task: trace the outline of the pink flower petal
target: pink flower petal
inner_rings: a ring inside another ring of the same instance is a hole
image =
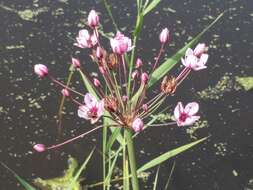
[[[88,112],[89,108],[88,110],[88,107],[83,105],[84,106],[79,106],[78,112],[78,116],[87,120],[89,119]]]
[[[174,116],[176,120],[179,120],[180,116],[183,111],[184,107],[183,109],[183,106],[181,102],[178,102],[178,103],[174,110]]]
[[[192,116],[196,114],[198,112],[199,108],[199,104],[196,102],[190,102],[192,103],[188,103],[185,107],[184,112],[190,116]]]
[[[196,122],[196,121],[200,119],[200,116],[189,116],[191,117],[187,117],[187,118],[183,123],[182,121],[181,126],[187,126],[191,125]]]
[[[86,93],[84,99],[84,103],[85,103],[87,107],[92,107],[95,103],[96,105],[97,101],[95,97],[91,94],[90,93]]]

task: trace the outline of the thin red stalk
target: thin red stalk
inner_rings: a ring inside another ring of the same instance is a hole
[[[152,72],[156,67],[162,54],[164,50],[164,43],[162,43],[161,46],[158,56],[156,58],[155,64],[153,65]]]
[[[57,80],[53,77],[49,75],[47,76],[55,83],[67,89],[68,90],[73,92],[79,95],[84,97],[85,95],[72,89],[73,88],[70,88],[59,81]]]
[[[60,147],[64,145],[74,141],[80,138],[82,138],[87,135],[96,130],[103,127],[103,125],[101,125],[89,131],[75,137],[63,142],[64,143],[56,144],[58,145],[53,145],[49,147],[45,148],[48,150]]]

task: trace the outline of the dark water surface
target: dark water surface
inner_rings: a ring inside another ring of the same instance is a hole
[[[196,94],[209,86],[214,86],[226,74],[232,81],[235,76],[253,76],[252,61],[253,47],[252,37],[253,4],[252,0],[211,0],[193,0],[189,1],[163,0],[156,10],[146,17],[144,26],[139,45],[138,55],[142,57],[145,63],[152,62],[159,45],[158,36],[161,28],[168,27],[171,32],[171,42],[166,52],[169,57],[188,40],[199,32],[224,10],[228,10],[224,17],[202,39],[209,47],[210,58],[208,62],[208,69],[191,75],[178,90],[176,96],[168,100],[166,106],[175,106],[177,99],[185,102],[200,100],[202,120],[208,121],[208,126],[197,130],[194,135],[198,138],[212,135],[205,143],[190,150],[176,158],[176,167],[171,183],[171,190],[251,190],[250,181],[253,177],[253,95],[252,91],[235,90],[231,89],[224,93],[219,89],[216,98],[201,98]],[[39,80],[33,72],[33,65],[38,63],[47,64],[52,74],[62,81],[67,77],[71,54],[80,55],[72,44],[78,30],[82,28],[88,11],[93,8],[102,13],[101,20],[106,32],[114,31],[102,2],[89,0],[36,0],[30,1],[10,0],[1,0],[0,7],[0,18],[1,22],[0,35],[0,83],[1,87],[0,96],[0,159],[23,177],[28,180],[38,176],[46,178],[59,175],[66,166],[66,160],[70,154],[82,162],[94,145],[101,147],[101,133],[95,133],[84,139],[60,149],[59,155],[53,152],[39,154],[32,152],[32,145],[37,142],[48,144],[54,144],[57,134],[55,118],[58,108],[60,94],[47,79]],[[159,154],[194,140],[184,128],[159,127],[144,131],[135,142],[138,155],[138,162],[139,166]],[[114,17],[124,33],[129,34],[134,23],[135,8],[134,1],[111,1]],[[64,122],[64,140],[77,135],[91,127],[76,115],[76,107],[68,102]],[[93,158],[85,175],[85,183],[99,182],[102,176],[101,161],[98,151]],[[0,172],[0,190],[11,190],[22,189],[11,174],[1,167]],[[172,167],[172,161],[167,161],[162,166],[160,171],[159,189],[163,189]],[[155,175],[151,175],[145,185],[140,189],[151,189]],[[23,10],[33,10],[34,15],[30,15]],[[87,60],[84,68],[91,68]],[[74,86],[81,86],[77,81]],[[80,76],[73,77],[78,81]],[[86,49],[81,54],[86,54]]]

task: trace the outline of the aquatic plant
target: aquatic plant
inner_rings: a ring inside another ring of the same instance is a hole
[[[103,156],[103,181],[96,184],[88,185],[88,187],[94,187],[99,185],[103,185],[103,189],[110,189],[111,186],[113,171],[120,154],[122,154],[123,160],[122,168],[123,172],[122,180],[124,190],[130,189],[131,184],[133,190],[140,190],[138,178],[141,173],[153,167],[157,166],[168,159],[181,153],[207,139],[207,137],[166,152],[146,163],[142,167],[138,167],[135,156],[134,139],[145,130],[151,127],[168,126],[172,125],[180,127],[191,125],[201,117],[196,115],[199,109],[199,104],[196,102],[188,103],[184,108],[181,102],[174,103],[174,117],[168,117],[173,120],[166,123],[160,123],[158,117],[155,116],[151,118],[155,113],[166,114],[166,111],[160,110],[166,99],[175,94],[181,83],[188,77],[191,72],[201,70],[207,68],[206,64],[208,59],[207,48],[204,43],[200,43],[193,49],[190,48],[198,42],[200,38],[222,15],[218,16],[212,23],[174,55],[163,63],[159,63],[167,45],[171,39],[171,35],[167,28],[161,29],[161,33],[157,38],[160,42],[160,48],[154,62],[149,70],[140,57],[136,56],[137,41],[142,28],[145,15],[155,8],[160,1],[154,0],[150,3],[137,0],[137,17],[136,26],[132,38],[125,36],[120,30],[106,42],[112,47],[107,50],[100,39],[105,35],[100,24],[100,18],[95,10],[91,10],[88,16],[87,23],[90,29],[84,29],[80,30],[76,38],[74,45],[82,49],[88,49],[92,64],[96,65],[99,72],[99,78],[91,78],[89,68],[82,66],[81,61],[73,57],[67,84],[65,84],[53,77],[45,64],[36,64],[33,71],[41,78],[48,78],[60,89],[63,96],[60,107],[59,116],[59,122],[62,118],[62,109],[64,104],[64,100],[67,98],[77,106],[76,112],[79,117],[89,121],[94,127],[93,129],[73,138],[58,144],[49,146],[42,144],[37,144],[33,147],[35,151],[42,152],[60,147],[75,140],[79,139],[99,129],[103,129],[103,138],[102,142]],[[83,94],[70,86],[70,81],[75,71],[81,76],[82,80],[86,87],[87,93]],[[176,76],[170,76],[169,71],[181,60],[184,67]],[[105,3],[107,9],[115,27],[117,26],[113,18],[108,5]],[[152,94],[151,87],[155,88],[160,85],[159,93]],[[85,99],[80,103],[76,98],[77,95]],[[157,171],[154,189],[156,188],[158,173]],[[101,118],[103,125],[96,125]],[[72,189],[71,185],[66,189]]]

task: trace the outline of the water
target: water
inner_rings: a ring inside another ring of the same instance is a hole
[[[221,12],[228,10],[224,17],[201,40],[208,44],[210,57],[207,70],[192,74],[178,90],[176,96],[168,100],[168,106],[175,106],[177,99],[186,102],[196,100],[201,102],[201,115],[203,120],[207,120],[209,126],[198,130],[194,134],[197,138],[212,135],[205,143],[175,158],[176,166],[170,186],[172,190],[198,190],[202,189],[211,190],[228,190],[251,189],[253,176],[252,157],[253,159],[252,126],[253,118],[252,91],[232,90],[222,94],[216,99],[201,100],[196,94],[210,85],[214,86],[226,73],[232,80],[235,76],[252,76],[253,72],[251,64],[253,51],[252,44],[252,36],[253,4],[250,0],[218,1],[220,0],[182,1],[171,0],[162,2],[157,9],[146,17],[138,52],[146,63],[151,62],[159,47],[158,35],[162,27],[168,27],[171,32],[171,42],[165,53],[170,56],[183,45],[186,40],[194,36],[212,21]],[[102,2],[89,0],[81,1],[60,0],[30,1],[12,1],[2,0],[0,4],[1,27],[0,31],[1,57],[0,68],[1,98],[0,159],[23,177],[28,180],[38,176],[46,178],[59,175],[66,166],[66,161],[69,154],[75,157],[81,162],[88,154],[94,145],[101,146],[101,133],[95,133],[89,137],[61,149],[60,153],[48,152],[41,154],[35,154],[32,150],[32,144],[38,142],[49,144],[54,144],[57,134],[55,119],[57,111],[59,93],[48,80],[39,80],[33,73],[32,69],[34,64],[40,63],[47,64],[52,74],[62,81],[66,78],[71,55],[77,55],[84,58],[85,50],[81,54],[76,52],[77,48],[73,47],[73,39],[83,24],[89,10],[93,7],[103,15],[102,20],[105,32],[109,32],[113,30]],[[194,140],[184,129],[160,127],[147,130],[135,141],[139,166],[161,153]],[[129,1],[115,1],[110,1],[116,21],[127,35],[132,28],[135,10],[135,5]],[[64,123],[64,131],[63,138],[69,138],[91,128],[76,116],[76,107],[68,101]],[[93,158],[85,175],[85,182],[92,183],[101,179],[101,160],[98,153]],[[21,189],[12,175],[1,167],[0,190],[6,190]],[[170,172],[173,161],[162,163],[158,189],[163,189]],[[142,184],[142,189],[151,189],[155,175],[151,175],[145,185]],[[87,61],[85,67],[91,67]],[[76,74],[75,79],[80,79]],[[75,86],[81,86],[76,82]],[[176,68],[173,72],[180,70]]]

